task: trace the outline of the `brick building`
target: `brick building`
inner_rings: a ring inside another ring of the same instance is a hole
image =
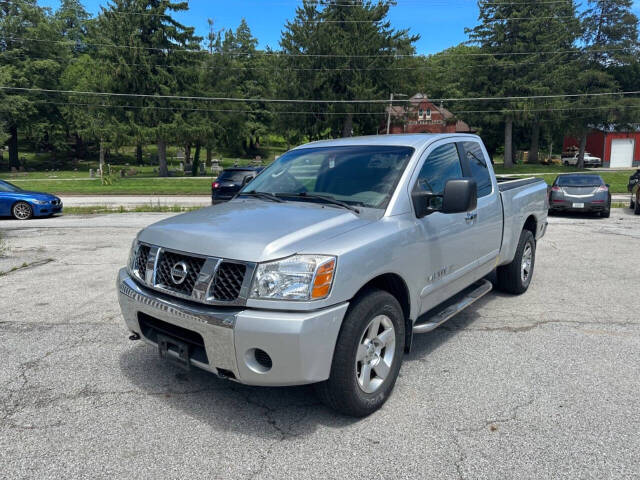
[[[458,119],[449,111],[441,105],[437,105],[430,101],[425,94],[419,93],[410,98],[408,102],[401,106],[388,106],[386,110],[387,115],[391,111],[391,120],[390,133],[394,134],[403,133],[474,133],[467,123]],[[385,134],[387,127],[387,116],[380,128],[378,133]]]

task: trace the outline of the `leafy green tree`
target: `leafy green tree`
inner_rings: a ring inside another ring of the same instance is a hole
[[[102,44],[95,56],[102,66],[107,92],[125,94],[133,92],[140,95],[174,95],[185,90],[195,80],[190,71],[201,59],[199,37],[194,36],[194,29],[183,25],[172,17],[171,13],[187,10],[188,2],[172,2],[168,0],[113,0],[102,11],[97,20],[97,28]],[[177,102],[157,101],[148,97],[125,97],[121,100],[110,99],[114,108],[109,109],[110,121],[118,132],[118,125],[129,126],[123,130],[129,132],[134,143],[140,143],[144,139],[152,139],[157,143],[159,172],[161,176],[168,176],[166,152],[167,143],[177,139],[176,124],[180,121],[179,113],[185,106]]]
[[[58,79],[64,67],[60,60],[61,48],[55,43],[58,39],[55,24],[51,18],[50,12],[38,6],[35,0],[16,0],[11,2],[0,2],[0,85],[7,87],[30,88],[56,88]],[[54,132],[52,126],[59,127],[59,118],[56,118],[56,109],[49,96],[28,91],[10,90],[0,90],[0,123],[8,134],[9,157],[10,167],[20,167],[18,154],[19,132],[28,130],[40,141],[50,145],[54,143],[54,137],[58,132]]]
[[[280,42],[284,54],[291,55],[282,59],[279,84],[282,97],[290,98],[328,100],[350,100],[387,97],[391,93],[400,93],[409,86],[408,77],[390,70],[401,62],[396,56],[415,54],[414,43],[420,36],[410,34],[408,30],[393,30],[387,17],[393,2],[388,0],[353,2],[336,2],[332,0],[303,0],[302,5],[297,8],[295,18],[286,24]],[[279,110],[308,109],[311,114],[294,118],[296,128],[313,139],[327,134],[347,136],[378,130],[381,115],[366,115],[372,111],[382,113],[382,105],[362,105],[343,103],[306,105],[283,105]],[[281,116],[288,126],[292,125],[291,118]]]
[[[571,62],[567,51],[573,48],[580,32],[574,2],[556,3],[539,1],[523,2],[495,2],[491,0],[482,0],[478,2],[480,12],[478,26],[467,30],[471,43],[478,45],[483,53],[491,55],[487,63],[488,72],[483,75],[488,81],[481,93],[485,96],[508,97],[523,97],[556,93],[558,88],[564,88],[572,71],[568,66]],[[508,167],[513,165],[513,122],[532,122],[532,143],[534,158],[537,162],[537,150],[539,131],[539,117],[537,110],[554,107],[552,102],[531,104],[526,98],[504,104],[504,164]],[[497,104],[492,102],[492,108],[496,109]]]
[[[601,93],[617,91],[621,87],[614,76],[616,72],[623,78],[622,72],[633,69],[638,57],[638,18],[631,12],[632,4],[631,0],[590,0],[583,19],[583,37],[584,53],[579,64],[580,71],[573,83],[580,93]],[[622,125],[628,121],[633,110],[626,108],[632,104],[626,99],[615,96],[583,97],[578,103],[582,111],[573,117],[570,123],[572,131],[579,137],[579,148],[578,167],[583,168],[587,136],[592,127],[596,126]]]

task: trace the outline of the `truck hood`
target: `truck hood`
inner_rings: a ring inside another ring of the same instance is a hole
[[[144,242],[176,250],[204,255],[244,261],[259,262],[281,258],[292,255],[345,232],[371,223],[374,218],[364,213],[358,215],[350,211],[332,206],[294,201],[279,203],[257,199],[237,199],[229,202],[172,217],[151,225],[140,232],[138,239]],[[314,251],[309,253],[329,253],[322,251]]]

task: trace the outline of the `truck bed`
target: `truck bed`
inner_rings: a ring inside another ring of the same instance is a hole
[[[513,259],[521,231],[526,221],[531,217],[535,218],[538,228],[535,234],[536,239],[543,234],[547,220],[548,200],[546,182],[540,178],[524,178],[496,177],[503,208],[503,239],[500,256],[500,264],[507,264]]]

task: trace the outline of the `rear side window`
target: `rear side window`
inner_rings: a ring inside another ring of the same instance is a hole
[[[436,148],[429,155],[425,161],[420,172],[415,188],[425,191],[429,191],[437,195],[443,194],[445,185],[448,180],[455,179],[459,179],[463,177],[462,170],[457,148],[453,142]]]
[[[491,194],[492,189],[492,184],[491,179],[484,154],[479,143],[475,142],[463,142],[463,145],[472,175],[477,184],[478,198]]]

